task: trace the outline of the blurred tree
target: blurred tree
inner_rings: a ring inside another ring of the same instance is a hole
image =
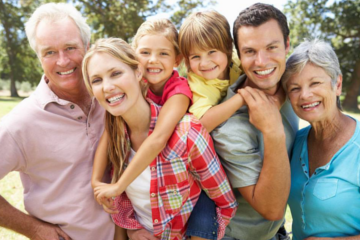
[[[346,93],[343,103],[344,109],[352,111],[359,111],[357,99],[360,92],[360,4],[360,0],[297,0],[295,1],[289,0],[284,8],[284,12],[288,15],[291,34],[291,44],[295,47],[306,38],[320,38],[331,43],[336,52],[339,59],[343,75],[343,89]]]
[[[88,19],[88,21],[94,32],[92,40],[105,37],[119,37],[129,42],[136,32],[138,28],[146,19],[148,17],[164,12],[168,12],[172,13],[171,19],[176,26],[180,26],[182,19],[195,9],[202,8],[209,5],[214,4],[213,0],[208,0],[204,1],[198,0],[179,0],[174,4],[170,5],[166,0],[159,0],[155,2],[150,0],[99,0],[95,1],[81,0],[73,0],[74,4],[81,10]]]
[[[93,32],[92,41],[101,37],[120,37],[129,42],[135,34],[137,29],[146,18],[161,13],[170,13],[169,18],[173,21],[176,26],[180,26],[182,20],[194,10],[214,4],[214,0],[176,0],[176,2],[168,3],[168,0],[159,0],[155,1],[149,0],[50,0],[0,0],[0,53],[5,52],[6,54],[0,56],[1,71],[0,77],[6,79],[10,79],[11,87],[11,96],[18,96],[16,88],[15,82],[28,81],[35,85],[40,79],[42,72],[40,65],[35,53],[31,50],[27,41],[24,29],[24,24],[35,9],[41,4],[49,2],[66,2],[74,4],[87,18]]]

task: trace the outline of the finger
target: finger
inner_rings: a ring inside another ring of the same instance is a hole
[[[105,205],[103,205],[103,207],[104,211],[110,214],[117,214],[120,212],[115,208],[109,208]]]
[[[252,105],[256,103],[256,101],[254,97],[253,98],[253,94],[249,91],[249,88],[241,88],[243,89],[239,89],[240,94],[242,95],[245,101],[248,105]]]

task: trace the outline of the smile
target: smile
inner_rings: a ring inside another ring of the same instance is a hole
[[[58,74],[63,75],[67,75],[72,73],[77,69],[75,68],[68,71],[64,72],[57,72]]]
[[[147,69],[148,72],[153,73],[159,73],[163,70],[159,69]]]
[[[107,99],[105,100],[111,104],[115,103],[121,100],[125,95],[126,94],[119,94],[121,95],[117,95]]]
[[[261,70],[257,71],[253,71],[257,74],[260,75],[267,75],[271,73],[276,69],[274,68],[270,68],[272,69],[265,70],[259,71]]]
[[[213,66],[215,67],[208,69],[204,69],[200,71],[204,72],[208,72],[213,70],[217,68],[217,66]]]
[[[310,104],[304,105],[302,105],[301,108],[305,109],[314,107],[318,106],[321,102],[315,102]]]

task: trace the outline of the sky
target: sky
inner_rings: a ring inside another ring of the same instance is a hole
[[[282,11],[283,10],[283,6],[287,3],[288,0],[217,0],[217,4],[209,8],[217,11],[226,17],[230,25],[231,29],[232,29],[232,27],[233,23],[240,12],[241,11],[247,7],[248,7],[255,3],[260,2],[264,3],[271,4],[277,8]],[[159,14],[155,16],[153,17],[162,17],[169,18],[168,14]],[[169,3],[173,2],[177,2],[173,0],[169,0]]]

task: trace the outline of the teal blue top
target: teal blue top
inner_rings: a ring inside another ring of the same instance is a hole
[[[309,177],[309,172],[307,139],[311,126],[298,131],[294,144],[291,161],[291,189],[288,203],[290,207],[293,219],[292,232],[293,230],[293,240],[301,240],[309,236],[320,237],[331,237],[352,236],[360,234],[360,132],[360,126],[359,121],[356,121],[356,128],[354,133],[350,140],[337,152],[327,164],[321,167],[317,168],[311,177]]]

